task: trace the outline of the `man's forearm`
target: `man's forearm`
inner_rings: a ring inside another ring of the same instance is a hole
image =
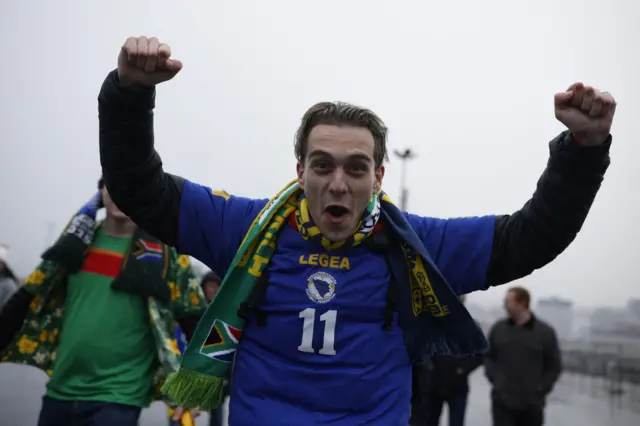
[[[111,197],[119,208],[139,226],[169,245],[176,246],[181,194],[183,182],[181,178],[164,173],[161,160],[154,147],[153,113],[155,93],[153,89],[127,89],[120,87],[117,72],[113,71],[108,75],[103,84],[98,98],[100,125],[100,155],[104,180]]]
[[[599,147],[579,147],[568,132],[564,132],[550,143],[551,154],[547,167],[538,182],[535,193],[522,209],[509,216],[501,216],[497,218],[492,252],[487,275],[487,285],[493,286],[503,284],[528,275],[552,261],[573,241],[584,222],[597,193],[610,162],[609,157],[610,141]]]

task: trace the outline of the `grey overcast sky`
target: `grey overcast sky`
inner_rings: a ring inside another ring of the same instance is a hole
[[[184,62],[184,69],[175,80],[157,89],[156,141],[167,171],[243,196],[269,197],[294,177],[293,134],[305,109],[319,100],[344,100],[367,106],[379,114],[390,127],[390,149],[412,148],[420,154],[408,167],[411,212],[442,217],[513,212],[528,200],[548,159],[548,142],[564,128],[553,117],[553,95],[578,80],[613,93],[619,104],[613,130],[612,164],[585,226],[573,245],[551,265],[520,281],[539,297],[555,295],[571,298],[580,305],[620,305],[640,292],[636,269],[640,261],[640,198],[639,183],[640,62],[638,55],[640,5],[630,0],[551,0],[525,1],[499,0],[434,2],[413,0],[327,0],[320,2],[293,0],[87,1],[3,0],[0,8],[1,60],[0,241],[11,245],[10,262],[20,274],[25,274],[37,263],[40,252],[80,205],[91,196],[99,176],[97,95],[104,76],[115,67],[120,45],[131,35],[157,36],[171,45],[175,57]],[[383,186],[395,200],[399,196],[400,162],[392,159]],[[496,303],[503,297],[504,289],[493,289],[470,297],[477,303]]]

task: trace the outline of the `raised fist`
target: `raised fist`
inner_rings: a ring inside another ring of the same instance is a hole
[[[128,38],[122,47],[118,59],[118,75],[121,85],[128,87],[137,86],[152,87],[158,84],[171,79],[183,68],[181,62],[171,58],[171,48],[166,44],[160,43],[157,38],[153,37],[149,38],[142,36]]]
[[[554,98],[556,118],[562,123],[585,145],[599,145],[605,142],[609,135],[616,107],[616,103],[612,95],[607,92],[601,92],[594,88],[580,83],[574,83],[565,92],[557,93]]]

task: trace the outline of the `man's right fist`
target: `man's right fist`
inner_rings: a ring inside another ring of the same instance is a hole
[[[153,37],[149,38],[142,36],[128,38],[122,47],[118,59],[118,76],[121,85],[125,87],[132,87],[137,86],[152,87],[158,84],[171,79],[183,68],[181,62],[171,58],[171,48],[166,44],[160,43],[157,38]]]

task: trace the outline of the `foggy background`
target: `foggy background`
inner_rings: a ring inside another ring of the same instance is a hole
[[[174,57],[184,62],[184,69],[175,79],[157,88],[156,145],[167,171],[230,193],[251,197],[270,197],[294,177],[293,134],[305,109],[319,101],[343,100],[367,106],[379,114],[390,128],[389,150],[411,148],[419,155],[408,164],[409,212],[439,217],[513,213],[529,199],[548,158],[548,142],[564,129],[553,114],[553,95],[577,81],[611,92],[619,103],[613,127],[612,164],[583,229],[569,249],[550,265],[517,283],[531,289],[535,302],[572,303],[572,334],[593,322],[599,311],[638,322],[627,314],[640,306],[629,299],[640,297],[636,268],[640,260],[640,192],[637,188],[640,176],[640,112],[638,4],[628,0],[451,1],[447,2],[361,0],[312,2],[296,0],[134,1],[87,2],[78,0],[32,1],[3,0],[0,6],[1,63],[0,166],[0,242],[10,245],[9,265],[22,278],[36,265],[43,249],[55,239],[73,213],[94,193],[99,175],[97,96],[103,79],[115,66],[120,47],[128,36],[155,36],[172,47]],[[506,287],[473,294],[468,299],[471,312],[489,322],[501,314],[499,307]],[[400,160],[391,158],[382,188],[398,202],[400,194]]]

